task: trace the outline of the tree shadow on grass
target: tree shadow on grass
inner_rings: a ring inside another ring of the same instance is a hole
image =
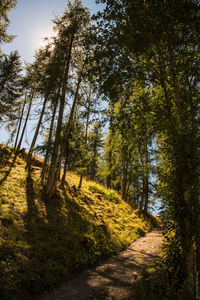
[[[75,189],[69,190],[59,190],[56,196],[50,200],[43,196],[39,198],[41,193],[35,190],[34,177],[34,170],[27,168],[26,191],[27,211],[23,218],[25,230],[21,229],[21,234],[17,227],[14,229],[16,242],[15,243],[15,251],[13,255],[16,267],[9,281],[11,291],[11,287],[14,294],[13,299],[31,299],[31,295],[38,294],[42,291],[51,289],[82,269],[95,264],[116,252],[117,242],[111,235],[109,229],[100,217],[94,214],[91,209],[88,209],[92,200],[87,197],[82,192]],[[86,281],[84,281],[84,287],[89,291],[93,291]],[[79,201],[80,197],[82,201]]]
[[[0,179],[0,185],[6,180],[9,175],[11,171],[14,166],[15,162],[17,158],[17,153],[14,153],[14,155],[11,161],[10,162],[10,157],[11,159],[13,153],[10,149],[4,148],[0,148],[0,171],[3,175],[4,172],[4,176]],[[8,167],[8,170],[5,170],[6,167]],[[4,170],[1,169],[5,168],[4,169]]]
[[[75,199],[61,196],[59,192],[52,200],[42,197],[36,200],[37,194],[34,188],[34,173],[29,168],[26,181],[27,208],[27,212],[24,218],[24,222],[26,230],[25,241],[29,246],[28,257],[25,264],[22,268],[26,275],[22,279],[21,285],[28,295],[27,300],[31,294],[36,294],[43,290],[47,290],[53,287],[61,281],[67,278],[79,270],[95,263],[100,258],[97,253],[96,243],[102,241],[102,244],[110,240],[109,232],[105,230],[104,226],[96,225],[92,220],[92,215],[85,208],[81,207]],[[96,232],[96,236],[92,237],[92,232]],[[40,209],[43,208],[42,215]],[[102,248],[102,257],[104,255]]]
[[[27,170],[26,185],[26,189],[27,207],[27,217],[31,218],[32,217],[36,217],[38,216],[38,212],[37,208],[35,204],[35,195],[34,186],[33,175],[32,170],[30,166],[29,165]]]

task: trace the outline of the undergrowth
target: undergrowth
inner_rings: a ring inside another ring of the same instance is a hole
[[[0,150],[0,279],[0,300],[8,300],[29,299],[29,295],[38,293],[46,289],[50,289],[63,279],[68,278],[70,274],[102,260],[106,257],[116,253],[125,248],[138,237],[150,230],[154,219],[145,219],[139,218],[137,212],[121,199],[115,191],[106,189],[98,183],[88,181],[84,178],[81,192],[77,188],[79,177],[75,174],[68,172],[67,177],[68,187],[64,189],[58,186],[56,197],[52,201],[42,198],[42,187],[40,181],[40,174],[41,170],[39,166],[35,166],[28,172],[25,167],[26,163],[24,159],[19,156],[10,170],[9,165],[12,161],[11,149],[1,145]]]
[[[169,272],[165,269],[159,261],[156,266],[145,269],[141,277],[141,279],[136,282],[131,288],[132,299],[135,300],[189,300],[190,298],[187,292],[180,283],[179,280],[178,274],[173,274]]]
[[[141,279],[136,282],[132,287],[132,300],[187,300],[191,299],[187,289],[183,285],[183,273],[184,271],[181,267],[182,251],[180,246],[180,242],[175,228],[171,227],[166,230],[166,226],[164,232],[164,237],[162,245],[162,249],[160,257],[155,261],[153,266],[148,266],[148,268],[144,269]]]

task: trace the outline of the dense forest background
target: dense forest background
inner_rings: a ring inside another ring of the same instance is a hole
[[[184,289],[188,299],[192,299],[197,286],[200,263],[199,182],[199,87],[200,73],[199,69],[200,57],[199,49],[200,37],[200,2],[195,0],[167,1],[107,0],[97,1],[105,4],[105,9],[91,17],[87,8],[83,7],[80,0],[68,3],[63,15],[54,19],[54,31],[43,47],[37,50],[34,61],[22,66],[17,50],[9,55],[1,53],[0,60],[0,121],[2,126],[6,126],[10,133],[9,143],[13,146],[17,157],[20,151],[28,122],[32,122],[34,132],[32,140],[28,140],[29,146],[27,160],[27,168],[31,168],[34,153],[44,158],[41,175],[44,195],[53,203],[57,185],[67,186],[66,170],[74,171],[79,174],[79,190],[84,176],[97,181],[121,193],[122,198],[134,207],[138,207],[141,214],[146,214],[155,208],[155,201],[159,199],[161,216],[168,242],[165,263],[170,272],[178,277],[178,286]],[[9,21],[7,15],[9,10],[15,7],[16,1],[4,0],[0,10],[0,43],[13,40],[6,32]]]

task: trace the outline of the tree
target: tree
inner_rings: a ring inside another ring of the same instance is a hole
[[[112,54],[107,55],[108,62],[102,71],[108,75],[103,81],[103,88],[107,94],[113,96],[113,90],[108,88],[108,83],[115,78],[115,85],[123,89],[123,80],[118,76],[119,70],[125,75],[124,86],[128,83],[126,79],[130,75],[143,81],[146,86],[155,88],[158,96],[154,96],[153,112],[155,116],[156,130],[165,136],[165,158],[169,157],[172,164],[171,172],[173,172],[168,190],[173,196],[170,206],[174,209],[174,222],[178,225],[183,254],[182,267],[184,274],[183,284],[188,292],[188,297],[192,298],[195,288],[194,273],[199,262],[193,263],[200,258],[195,254],[194,243],[199,247],[199,203],[198,196],[199,172],[198,121],[199,107],[198,103],[199,91],[199,56],[198,47],[200,39],[199,28],[199,20],[200,8],[199,1],[138,1],[106,0],[107,5],[103,15],[103,23],[100,38],[103,33],[105,43],[102,50],[113,49]],[[101,60],[106,60],[104,54]],[[116,62],[112,68],[114,58]]]
[[[28,164],[30,167],[32,154],[34,149],[39,132],[45,112],[46,107],[49,100],[50,99],[54,96],[56,90],[58,93],[58,83],[56,79],[56,70],[54,61],[52,57],[51,43],[45,47],[46,48],[41,49],[37,52],[35,61],[32,65],[32,78],[35,83],[35,89],[37,90],[37,94],[42,98],[42,107],[41,111],[32,141],[28,154]]]
[[[73,49],[80,46],[82,34],[89,22],[89,17],[87,9],[83,8],[80,1],[75,1],[73,5],[69,2],[68,7],[63,16],[55,21],[56,26],[55,27],[58,32],[58,36],[55,40],[55,55],[62,72],[61,83],[60,100],[59,113],[56,132],[51,162],[49,173],[45,190],[45,192],[50,199],[55,192],[58,176],[58,172],[60,169],[60,165],[63,157],[59,156],[59,152],[61,145],[61,134],[63,121],[63,117],[65,105],[65,100],[70,67],[73,53]]]
[[[100,151],[103,146],[102,135],[101,128],[99,123],[94,123],[91,130],[88,135],[88,143],[87,147],[89,154],[91,158],[90,162],[88,165],[88,170],[87,172],[91,179],[93,180],[97,179],[98,167],[99,167]]]
[[[8,14],[10,10],[16,7],[17,1],[18,0],[11,0],[9,1],[5,0],[1,0],[0,15],[0,45],[4,42],[10,42],[12,41],[14,37],[7,34],[7,29],[10,22],[8,18]],[[1,47],[0,49],[0,56],[1,54]]]
[[[16,50],[9,55],[4,55],[0,56],[0,121],[4,121],[13,120],[17,118],[17,113],[19,106],[19,99],[22,92],[22,81],[21,83],[22,78],[21,73],[22,69],[19,55]]]

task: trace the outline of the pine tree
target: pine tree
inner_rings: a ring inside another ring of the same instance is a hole
[[[65,100],[69,75],[70,68],[73,55],[73,51],[75,48],[80,46],[81,38],[82,34],[89,22],[89,18],[88,11],[84,8],[82,6],[80,1],[75,1],[73,5],[69,2],[68,7],[63,16],[55,21],[56,26],[55,27],[58,32],[58,36],[55,40],[55,55],[62,71],[61,84],[60,104],[59,109],[59,113],[56,132],[51,162],[49,173],[45,190],[46,194],[50,199],[55,192],[60,168],[62,160],[61,156],[59,156],[59,152],[61,149],[62,140],[61,138],[61,134],[63,122],[63,118],[65,105]]]
[[[6,121],[13,120],[17,118],[17,114],[19,103],[19,99],[22,92],[22,77],[21,73],[22,69],[21,65],[20,58],[17,52],[11,52],[11,55],[4,55],[0,56],[0,121]]]
[[[0,7],[0,45],[4,42],[10,42],[12,41],[14,37],[7,34],[7,32],[6,32],[10,22],[8,18],[8,14],[11,9],[15,8],[16,4],[17,4],[17,0],[9,0],[11,1],[5,0],[1,0]],[[1,51],[1,47],[0,50],[0,55],[2,54]]]
[[[30,167],[31,161],[31,159],[39,132],[45,112],[48,101],[53,97],[58,88],[58,84],[56,80],[56,73],[54,61],[53,62],[52,55],[51,44],[49,44],[44,48],[42,48],[37,52],[35,61],[32,65],[32,77],[34,77],[35,87],[38,97],[40,97],[43,103],[42,102],[42,107],[38,121],[32,141],[28,154],[28,164]]]

